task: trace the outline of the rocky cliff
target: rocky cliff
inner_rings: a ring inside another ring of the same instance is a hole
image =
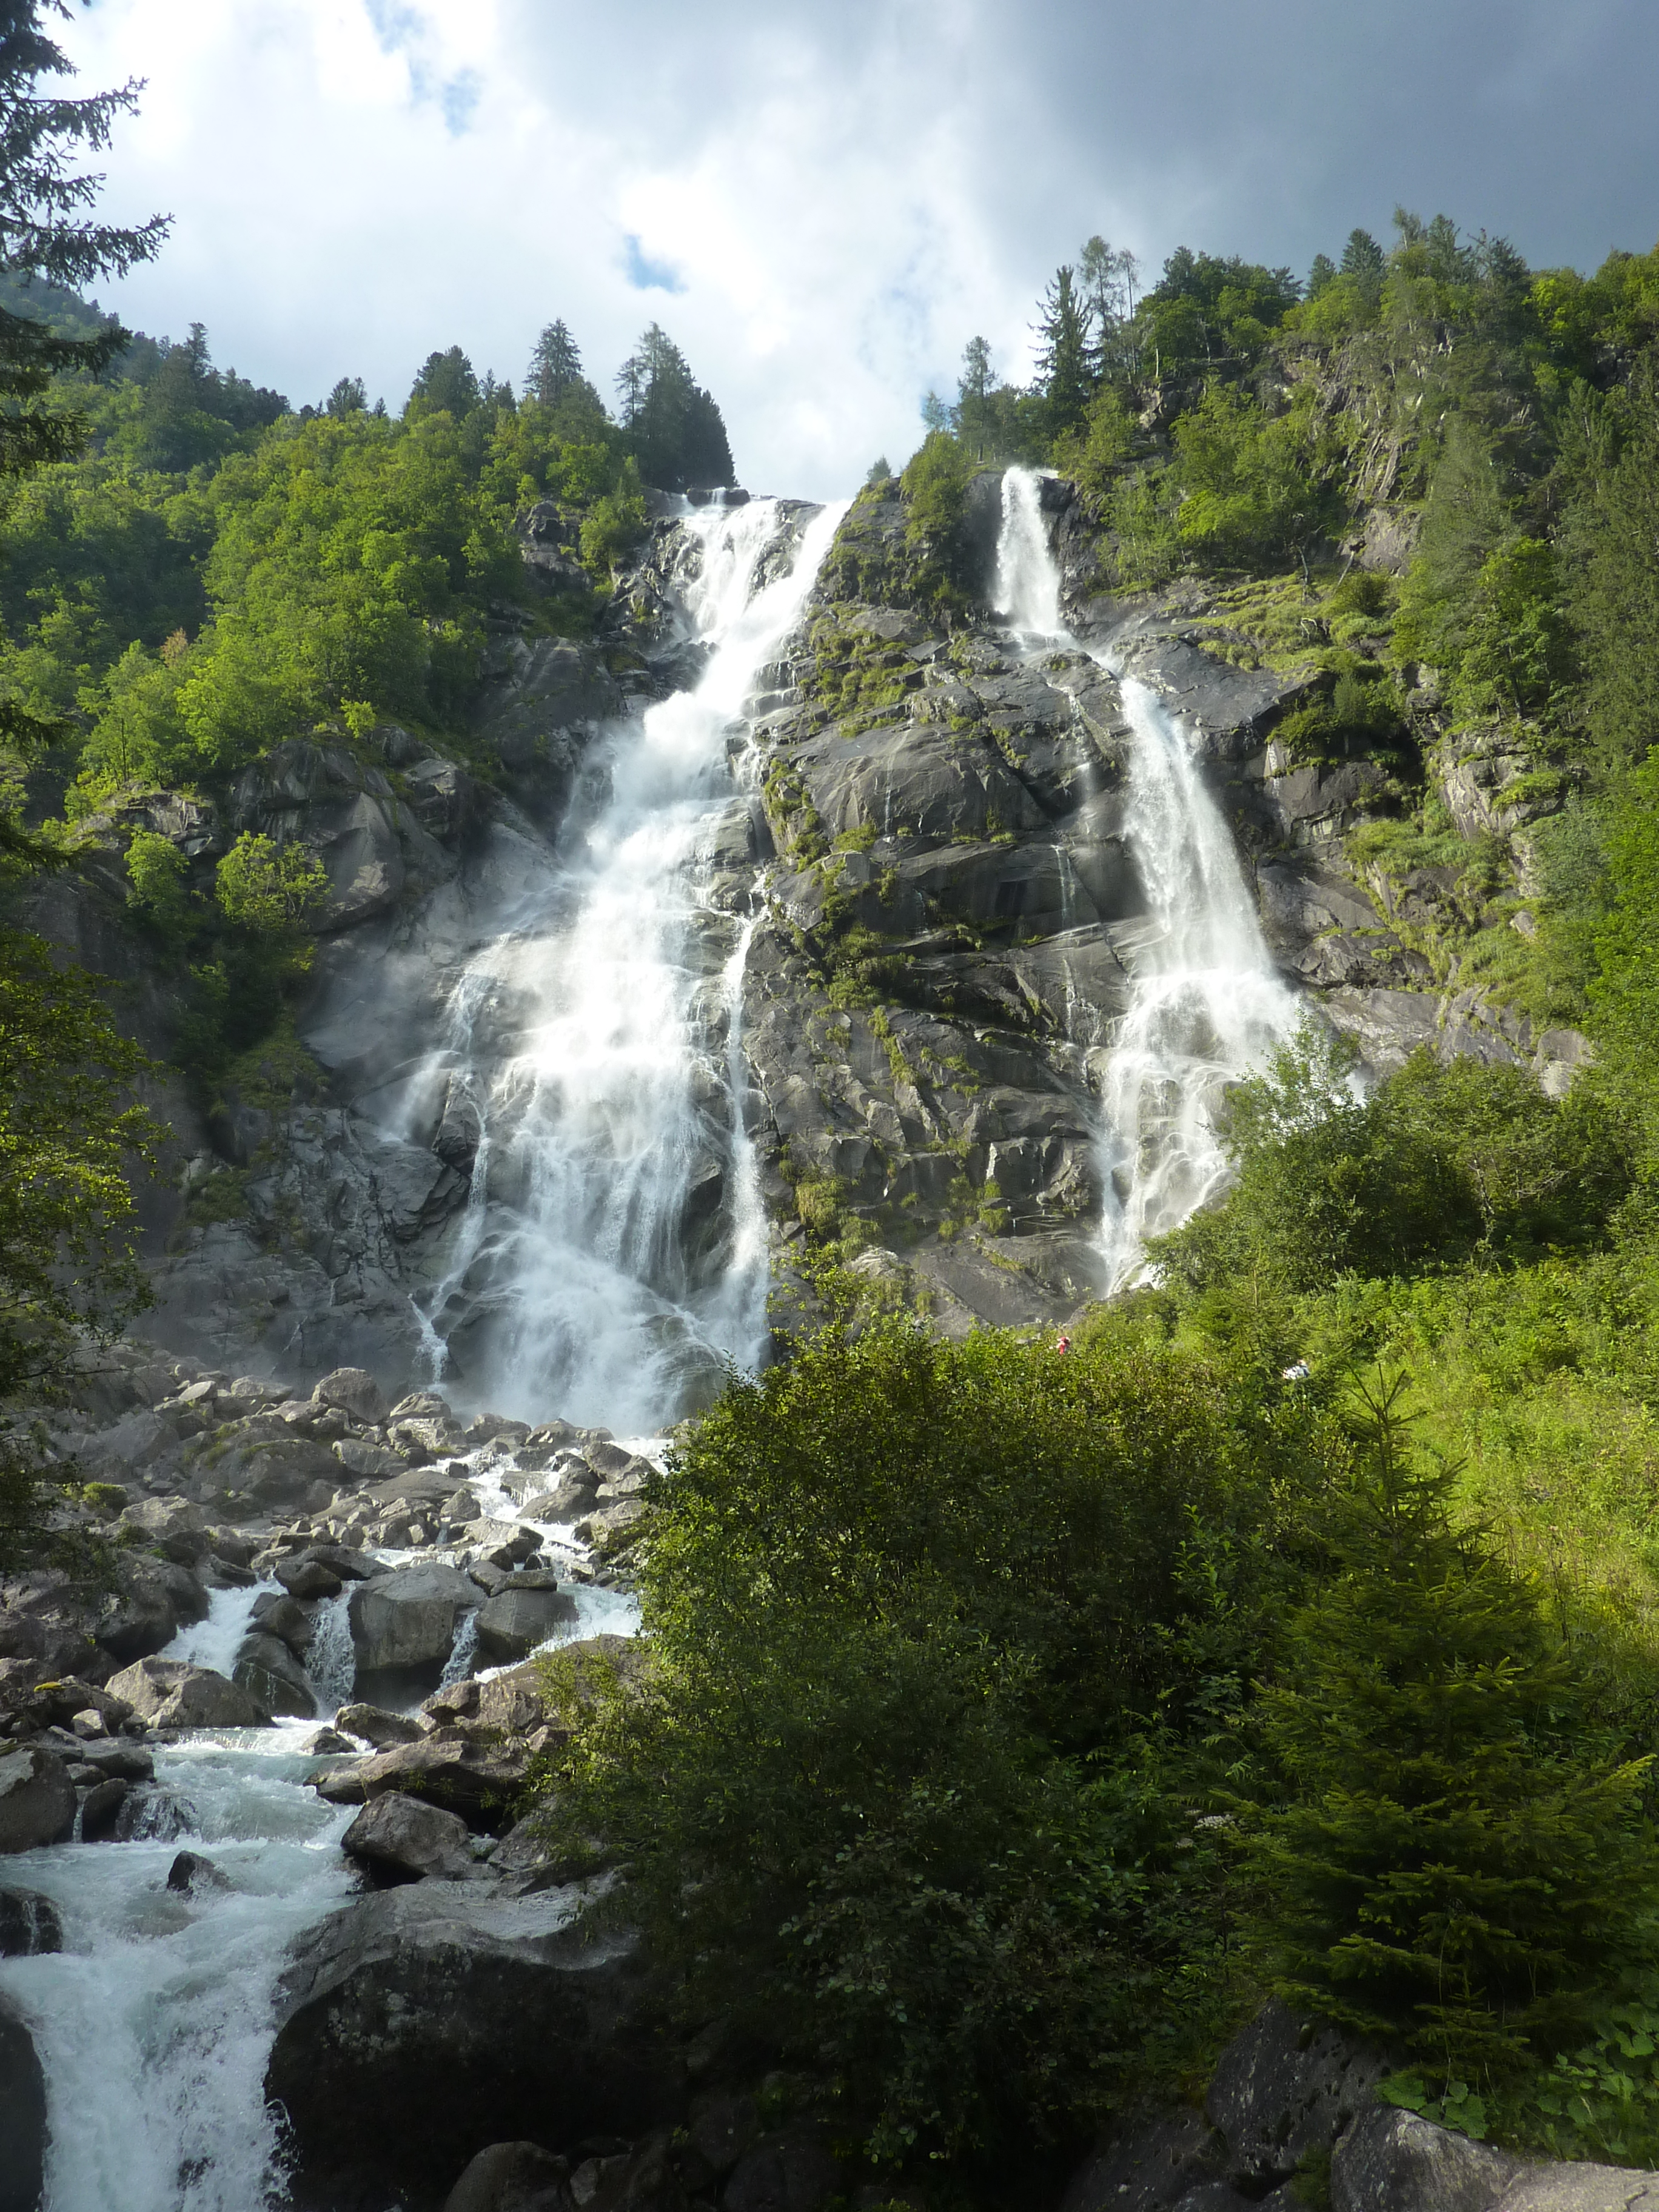
[[[965,586],[945,608],[895,483],[864,494],[846,515],[797,629],[759,677],[727,743],[738,787],[696,863],[702,888],[675,956],[699,984],[697,1153],[669,1224],[681,1297],[716,1279],[732,1251],[741,1133],[727,1091],[731,1021],[780,1284],[809,1246],[828,1247],[948,1328],[1061,1316],[1100,1289],[1102,1069],[1148,939],[1147,898],[1125,823],[1125,676],[1149,686],[1183,719],[1234,833],[1280,969],[1383,1068],[1416,1045],[1524,1061],[1559,1088],[1584,1048],[1572,1032],[1534,1030],[1460,979],[1437,947],[1435,920],[1469,895],[1454,867],[1389,874],[1350,858],[1348,831],[1400,807],[1399,762],[1385,755],[1305,763],[1276,733],[1316,681],[1293,652],[1265,650],[1260,608],[1200,583],[1118,600],[1092,592],[1094,526],[1070,485],[1047,479],[1041,494],[1074,647],[1033,653],[988,608],[1001,489],[993,473],[969,488]],[[398,1387],[428,1376],[446,1340],[456,1384],[500,1346],[526,1172],[504,1074],[535,1016],[524,969],[569,910],[562,870],[606,804],[626,717],[698,680],[708,657],[682,612],[702,554],[683,519],[660,518],[591,642],[550,638],[501,618],[466,742],[445,753],[397,726],[289,742],[242,775],[224,810],[153,794],[140,811],[199,875],[243,829],[315,850],[330,884],[298,1037],[202,1113],[175,1084],[161,1098],[178,1136],[177,1191],[150,1206],[158,1338],[228,1368],[316,1371],[354,1361]],[[40,923],[94,967],[131,985],[145,1037],[165,1052],[178,992],[127,925],[118,856],[137,815],[88,824],[88,867],[40,895]],[[1514,763],[1444,743],[1425,765],[1470,836],[1522,830],[1503,810]],[[812,509],[783,502],[756,585],[787,570]],[[716,986],[752,922],[736,1008]],[[483,980],[480,946],[517,946]]]

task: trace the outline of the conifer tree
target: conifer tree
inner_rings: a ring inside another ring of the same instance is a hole
[[[1258,1937],[1279,1993],[1349,2027],[1389,2041],[1441,2075],[1500,2081],[1530,2054],[1573,2032],[1589,2002],[1643,1947],[1638,1923],[1656,1896],[1656,1850],[1636,1808],[1647,1761],[1623,1762],[1598,1740],[1590,1690],[1528,1585],[1449,1516],[1455,1470],[1413,1464],[1399,1381],[1364,1395],[1360,1462],[1352,1489],[1330,1499],[1326,1532],[1336,1573],[1289,1625],[1286,1678],[1265,1692],[1267,1745],[1286,1778],[1290,1800],[1261,1823],[1252,1850],[1264,1907]]]
[[[1080,422],[1094,386],[1087,313],[1077,291],[1072,266],[1061,265],[1041,303],[1039,372],[1052,433],[1059,434]]]
[[[527,397],[551,404],[583,380],[580,354],[564,321],[561,318],[544,328],[538,340],[526,373],[525,387]]]

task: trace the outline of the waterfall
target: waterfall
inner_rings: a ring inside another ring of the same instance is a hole
[[[451,994],[449,1026],[432,1065],[457,1070],[481,1126],[471,1204],[428,1315],[470,1392],[505,1410],[655,1431],[717,1385],[725,1360],[756,1364],[764,1350],[766,1249],[741,1109],[742,1074],[733,1042],[745,936],[740,924],[703,903],[693,862],[735,790],[729,759],[755,676],[796,622],[845,505],[818,510],[783,574],[772,574],[789,516],[775,501],[707,507],[681,523],[698,556],[684,599],[692,631],[712,648],[702,680],[613,732],[610,798],[520,910],[473,956]],[[500,1072],[487,1082],[476,1073],[494,1048]]]
[[[319,1604],[314,1616],[313,1632],[306,1655],[306,1670],[317,1698],[319,1714],[328,1719],[352,1698],[356,1674],[356,1657],[349,1614],[351,1591],[348,1589]]]
[[[1055,639],[1064,635],[1059,608],[1060,578],[1051,552],[1041,505],[1042,477],[1030,469],[1009,468],[1002,479],[1002,523],[999,538],[994,605],[1015,630],[1036,638]]]
[[[1098,1238],[1106,1288],[1121,1288],[1138,1276],[1145,1239],[1176,1227],[1218,1188],[1227,1168],[1213,1121],[1224,1090],[1295,1031],[1300,1008],[1273,965],[1231,834],[1202,775],[1197,740],[1152,691],[1064,631],[1059,612],[1060,581],[1041,510],[1039,477],[1030,470],[1009,468],[1003,480],[1003,523],[997,553],[997,606],[1025,636],[1086,651],[1117,678],[1131,733],[1123,835],[1147,896],[1151,927],[1136,933],[1129,1006],[1099,1044],[1073,1030],[1098,1073],[1103,1109],[1099,1147],[1106,1195]]]

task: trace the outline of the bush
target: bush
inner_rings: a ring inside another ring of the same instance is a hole
[[[1190,1784],[1267,1614],[1278,1502],[1300,1482],[1306,1447],[1294,1417],[1273,1429],[1226,1400],[1206,1370],[1108,1328],[1067,1354],[988,1331],[955,1346],[929,1340],[906,1319],[878,1319],[854,1343],[830,1336],[755,1383],[733,1382],[658,1483],[642,1592],[656,1669],[648,1695],[616,1700],[584,1733],[556,1786],[556,1811],[572,1836],[605,1832],[630,1866],[623,1911],[642,1916],[696,2017],[732,2009],[775,2047],[826,2075],[832,2108],[883,2157],[990,2146],[1096,2110],[1213,2025],[1229,2001],[1215,1832],[1192,1827]]]
[[[1413,1464],[1398,1383],[1363,1399],[1365,1435],[1352,1488],[1333,1494],[1322,1519],[1336,1572],[1289,1621],[1286,1677],[1264,1692],[1266,1747],[1281,1767],[1291,1800],[1255,1826],[1249,1857],[1259,1893],[1254,1941],[1285,1999],[1397,2047],[1442,2078],[1503,2083],[1582,2030],[1597,1996],[1650,1948],[1659,1859],[1638,1807],[1647,1760],[1624,1761],[1600,1724],[1587,1681],[1532,1589],[1448,1516],[1455,1469]]]

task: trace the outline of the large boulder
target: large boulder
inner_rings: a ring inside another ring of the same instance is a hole
[[[385,1423],[389,1409],[386,1398],[372,1375],[363,1368],[343,1367],[324,1376],[315,1386],[313,1397],[322,1406],[336,1407],[364,1425],[377,1426]]]
[[[27,1888],[0,1888],[0,1957],[37,1955],[62,1950],[61,1923],[56,1906],[49,1898]]]
[[[490,1597],[477,1613],[477,1642],[479,1650],[491,1664],[522,1660],[561,1627],[576,1619],[577,1608],[573,1595],[558,1589],[551,1574],[518,1578]]]
[[[1327,2151],[1352,2118],[1371,2105],[1374,2085],[1391,2069],[1385,2057],[1375,2049],[1350,2042],[1331,2027],[1300,2019],[1279,2000],[1272,1998],[1222,2053],[1206,2098],[1205,2112],[1227,2146],[1231,2172],[1253,2185],[1286,2180],[1307,2154]]]
[[[453,1814],[396,1790],[376,1797],[357,1815],[342,1838],[342,1849],[381,1881],[398,1884],[428,1878],[464,1881],[480,1870],[470,1850],[466,1824]]]
[[[360,2187],[383,2204],[402,2188],[426,2203],[434,2175],[458,2174],[483,2143],[523,2140],[568,2144],[607,2135],[634,2141],[679,2116],[679,2082],[653,2019],[647,1979],[634,1940],[623,1933],[596,1933],[574,1918],[583,1895],[574,1889],[504,1902],[469,1884],[422,1882],[361,1899],[302,1937],[279,1994],[279,2022],[266,2075],[266,2096],[286,2109],[302,2196],[348,2202]]]
[[[154,1546],[171,1559],[189,1568],[197,1565],[211,1547],[206,1522],[199,1509],[189,1501],[171,1498],[147,1498],[128,1507],[122,1516],[120,1528],[138,1540]]]
[[[76,1790],[63,1759],[38,1746],[9,1751],[0,1757],[0,1855],[24,1851],[64,1840],[71,1833],[76,1806]]]
[[[444,2203],[443,2212],[566,2212],[571,2200],[565,2189],[569,2164],[532,2142],[489,2144],[471,2160]]]
[[[120,1561],[118,1589],[102,1593],[91,1628],[100,1649],[123,1665],[162,1650],[182,1627],[206,1619],[210,1604],[208,1591],[188,1567],[173,1559],[137,1554]]]
[[[246,1638],[237,1650],[231,1678],[273,1716],[307,1718],[316,1716],[316,1699],[304,1668],[288,1644],[274,1635],[258,1632]]]
[[[720,2201],[728,2212],[817,2212],[843,2193],[845,2183],[837,2162],[820,2134],[811,2128],[796,2126],[763,2137],[743,2154],[726,2184]]]
[[[49,2142],[44,2074],[27,2026],[3,1999],[0,1997],[0,2212],[37,2212],[42,2201],[46,2152]]]
[[[137,1715],[153,1726],[185,1729],[268,1726],[272,1716],[247,1689],[209,1668],[149,1656],[111,1679],[110,1690],[130,1704]]]
[[[461,1616],[482,1603],[483,1593],[469,1577],[451,1566],[435,1565],[404,1570],[354,1587],[349,1601],[349,1619],[358,1669],[366,1672],[441,1663],[449,1655]]]
[[[392,1791],[399,1791],[456,1813],[477,1830],[498,1831],[507,1824],[528,1770],[528,1756],[520,1747],[498,1747],[455,1733],[438,1733],[325,1772],[313,1785],[327,1802],[338,1804],[365,1804]]]

